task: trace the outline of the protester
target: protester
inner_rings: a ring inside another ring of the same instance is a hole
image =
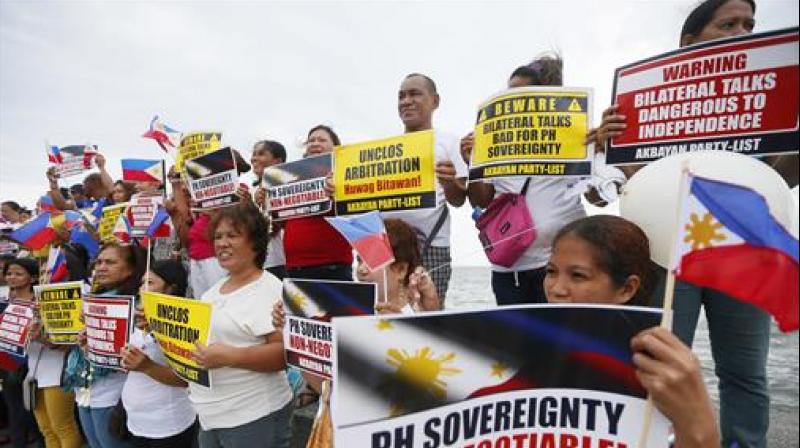
[[[295,218],[284,222],[284,234],[283,239],[286,261],[286,273],[288,277],[310,279],[351,281],[353,277],[352,267],[353,259],[352,250],[348,242],[321,216]],[[329,126],[317,125],[308,132],[304,157],[332,153],[333,147],[341,144],[338,136]]]
[[[643,231],[634,224],[620,217],[597,215],[575,221],[562,228],[554,238],[552,255],[547,265],[543,284],[547,300],[552,303],[592,303],[647,306],[655,280],[650,263],[649,242]],[[713,409],[705,387],[698,359],[687,346],[665,328],[651,328],[640,333],[631,340],[636,375],[658,408],[674,424],[675,448],[704,447],[719,447],[720,443]]]
[[[546,299],[541,285],[545,275],[545,266],[550,256],[552,240],[556,232],[564,225],[586,215],[580,199],[585,190],[576,178],[542,177],[531,176],[527,178],[493,179],[487,182],[470,182],[468,189],[469,200],[475,206],[486,208],[495,198],[504,193],[524,194],[534,227],[528,230],[535,233],[535,240],[511,267],[492,264],[492,286],[498,305],[508,305],[526,303],[544,303]],[[559,56],[544,55],[536,59],[532,63],[515,69],[508,81],[508,88],[527,86],[562,86],[563,62]],[[474,137],[470,134],[461,141],[461,150],[465,163],[470,161]]]
[[[135,185],[132,183],[126,182],[122,180],[117,180],[113,185],[111,193],[111,198],[113,202],[117,204],[124,203],[128,202],[133,194],[135,193]]]
[[[434,152],[435,162],[437,207],[430,209],[390,212],[383,213],[383,217],[401,219],[414,227],[420,234],[422,264],[429,273],[436,287],[439,298],[445,300],[452,271],[450,249],[450,216],[448,204],[458,208],[464,203],[466,196],[466,178],[469,170],[459,154],[458,137],[437,129],[434,133],[435,142]],[[423,74],[413,73],[404,78],[398,92],[398,112],[406,133],[422,131],[433,129],[433,114],[439,105],[440,99],[435,82],[429,77]]]
[[[2,379],[3,391],[9,423],[9,435],[12,446],[16,448],[23,448],[38,437],[36,424],[32,415],[24,406],[23,391],[23,382],[28,372],[29,366],[26,358],[14,357],[11,370],[0,370],[0,379]],[[10,299],[32,305],[35,301],[33,290],[33,285],[37,282],[39,273],[38,263],[34,260],[29,258],[17,258],[7,262],[2,272],[6,282],[10,289]]]
[[[123,386],[127,375],[122,372],[91,366],[84,356],[82,350],[77,348],[70,351],[64,387],[74,387],[80,422],[91,448],[114,448],[131,446],[130,440],[121,440],[124,423],[119,422],[121,409],[119,405]],[[97,287],[94,293],[100,295],[119,295],[134,296],[138,291],[144,269],[145,262],[143,251],[137,246],[111,242],[103,244],[95,262],[94,277]],[[79,337],[79,343],[85,347],[86,339],[85,330]],[[115,424],[112,431],[111,423],[113,419]]]
[[[258,187],[254,196],[254,201],[260,208],[264,209],[265,191],[261,184],[265,167],[286,163],[286,151],[283,145],[276,141],[270,140],[261,140],[254,145],[251,161],[255,178],[253,186]],[[285,275],[285,255],[284,251],[282,226],[272,222],[270,232],[270,239],[264,268],[279,279],[283,279]]]
[[[13,201],[5,201],[0,204],[0,213],[4,221],[11,224],[20,224],[23,222],[20,217],[20,212],[22,211],[22,207],[17,202]]]
[[[201,448],[222,447],[267,446],[278,448],[288,448],[291,435],[290,421],[292,393],[286,378],[281,334],[271,325],[270,314],[274,301],[280,300],[282,287],[280,282],[262,269],[268,242],[268,223],[256,207],[249,202],[241,206],[221,209],[210,224],[216,258],[229,275],[215,284],[202,297],[202,301],[213,304],[215,317],[211,324],[209,346],[197,345],[195,359],[201,367],[211,369],[214,383],[212,389],[191,383],[189,396],[198,414],[201,426],[199,440]]]
[[[735,443],[742,447],[765,447],[769,421],[769,398],[766,365],[769,347],[770,319],[768,314],[751,305],[709,288],[703,288],[677,281],[674,294],[682,299],[674,302],[673,331],[688,346],[692,345],[701,307],[705,308],[715,372],[719,379],[720,419],[723,446],[730,446]],[[688,16],[681,31],[680,42],[682,46],[723,38],[748,34],[753,31],[756,5],[753,0],[706,0],[697,6]],[[625,117],[619,114],[617,104],[604,111],[602,124],[595,133],[598,147],[602,147],[607,139],[620,135],[625,129]],[[775,158],[766,158],[765,162],[771,163],[787,181],[796,183],[797,171],[797,154]],[[663,295],[665,270],[660,272],[662,282],[655,295]],[[626,167],[626,174],[632,176],[641,166]]]
[[[122,400],[127,416],[127,428],[134,436],[134,445],[143,448],[191,448],[196,440],[196,414],[189,400],[185,382],[168,366],[167,360],[153,336],[147,332],[147,325],[141,310],[137,310],[137,327],[132,334],[128,345],[122,352],[122,366],[129,371],[122,392]],[[148,291],[183,297],[186,293],[187,283],[187,273],[179,261],[167,260],[153,263],[141,287],[141,292]]]

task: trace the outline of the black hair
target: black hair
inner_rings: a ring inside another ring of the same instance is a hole
[[[649,241],[645,233],[635,224],[621,217],[608,215],[596,215],[577,220],[563,227],[558,233],[553,241],[553,248],[562,237],[575,236],[590,244],[594,250],[594,259],[601,270],[609,275],[616,287],[623,287],[630,275],[637,275],[641,281],[640,287],[627,304],[631,305],[648,306],[652,292],[655,287],[655,275],[650,259]]]
[[[169,289],[168,293],[175,296],[184,297],[187,289],[188,275],[186,270],[181,262],[177,260],[159,260],[151,264],[150,270],[163,280],[168,285]]]
[[[423,78],[428,86],[430,93],[434,94],[438,94],[437,87],[435,83],[429,76],[419,73],[412,73],[407,75],[404,79],[408,79],[412,77],[419,77]]]
[[[322,130],[329,134],[334,145],[335,146],[340,146],[341,144],[340,138],[332,128],[326,125],[319,124],[311,128],[306,136],[309,137],[314,132],[318,130]]]
[[[509,78],[518,77],[526,78],[530,80],[528,85],[535,86],[563,86],[563,60],[558,53],[553,53],[555,54],[539,56],[530,63],[526,65],[516,68],[512,73]]]
[[[261,269],[266,259],[270,236],[269,231],[270,226],[268,221],[254,204],[251,200],[236,207],[229,207],[221,209],[211,220],[208,230],[208,236],[213,244],[215,231],[222,221],[229,221],[236,230],[247,237],[255,254],[254,264]]]
[[[14,211],[18,213],[22,210],[22,208],[19,203],[18,203],[14,201],[5,201],[0,204],[0,205],[4,205],[10,208]]]
[[[97,255],[108,249],[113,249],[117,250],[124,262],[131,270],[131,275],[119,284],[100,287],[94,292],[99,294],[107,292],[113,289],[117,295],[137,295],[141,284],[141,280],[143,276],[146,262],[146,254],[144,250],[137,245],[131,244],[122,244],[115,241],[111,241],[103,244]]]
[[[83,184],[78,183],[80,184],[74,184],[70,186],[68,191],[71,193],[75,193],[76,192],[80,194],[84,194],[84,189]]]
[[[681,30],[680,37],[681,41],[687,35],[697,36],[711,21],[717,10],[731,0],[705,0],[697,5],[687,17]],[[742,0],[751,6],[754,15],[756,11],[756,5],[754,0]]]
[[[271,154],[273,158],[281,161],[281,163],[286,162],[287,156],[286,150],[284,146],[280,143],[276,141],[270,140],[262,140],[257,142],[254,146],[257,150],[265,150]]]
[[[10,266],[15,265],[22,267],[29,275],[31,278],[31,284],[37,284],[39,279],[39,272],[40,274],[39,263],[35,259],[31,258],[15,258],[8,261],[4,265],[2,273],[4,277],[6,276]]]

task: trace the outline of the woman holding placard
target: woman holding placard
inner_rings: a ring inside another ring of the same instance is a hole
[[[137,312],[137,327],[131,336],[129,345],[123,350],[122,364],[129,372],[122,393],[122,401],[127,414],[127,428],[135,436],[134,443],[140,448],[191,448],[196,437],[196,415],[187,394],[186,382],[177,376],[169,367],[166,359],[154,337],[147,332],[146,324],[141,313]],[[153,263],[145,279],[140,291],[148,291],[184,297],[187,289],[187,274],[181,262],[176,260],[165,260]]]
[[[702,288],[678,281],[675,290],[676,300],[674,304],[673,331],[687,346],[692,344],[701,306],[705,309],[716,373],[719,379],[721,431],[725,447],[737,442],[740,446],[759,447],[766,446],[766,436],[769,423],[769,398],[766,368],[769,345],[770,319],[767,313],[710,288]],[[681,47],[722,38],[733,37],[752,33],[755,23],[754,17],[756,6],[754,0],[706,0],[696,7],[687,18],[681,31],[680,43]],[[626,128],[624,116],[619,114],[617,104],[604,111],[602,125],[589,135],[601,150],[607,140],[620,136]],[[797,184],[797,155],[766,158],[786,181]],[[623,167],[629,177],[633,176],[643,165]],[[666,206],[662,203],[651,203],[653,207]],[[655,296],[663,296],[662,286]],[[672,188],[675,196],[677,188]]]
[[[201,426],[199,440],[201,448],[260,446],[288,448],[291,436],[290,426],[292,393],[284,369],[283,345],[281,334],[271,325],[270,314],[274,302],[281,299],[282,285],[276,278],[262,270],[269,238],[267,221],[253,203],[245,202],[239,206],[221,209],[211,222],[210,227],[216,259],[229,274],[206,291],[201,300],[213,304],[213,316],[209,346],[198,345],[194,355],[197,362],[201,367],[212,370],[213,388],[207,388],[193,383],[189,384],[190,398],[198,414]]]
[[[127,377],[126,373],[91,366],[80,349],[73,349],[69,354],[63,387],[74,387],[76,401],[78,405],[80,422],[91,448],[114,448],[131,446],[130,440],[122,440],[124,429],[124,421],[119,421],[121,412],[118,406],[120,402],[122,389]],[[145,266],[144,252],[137,246],[112,242],[104,244],[99,252],[94,265],[94,280],[97,286],[95,294],[126,295],[132,296],[137,294]],[[84,330],[79,336],[79,345],[85,346],[86,338]]]
[[[9,423],[11,444],[15,447],[26,447],[29,440],[37,436],[36,425],[29,411],[24,408],[23,383],[27,373],[36,367],[37,357],[30,361],[12,355],[13,363],[16,367],[13,371],[0,369],[0,377],[3,383],[3,390]],[[33,290],[33,284],[37,281],[39,272],[38,264],[35,260],[28,258],[11,259],[6,263],[2,272],[4,278],[10,289],[9,300],[32,304],[35,300]]]
[[[572,222],[560,230],[554,239],[552,255],[547,265],[543,286],[549,303],[589,303],[648,306],[655,281],[650,262],[649,242],[644,232],[631,222],[615,216],[597,215]],[[712,406],[705,387],[698,359],[687,346],[665,328],[659,327],[643,331],[631,340],[636,375],[658,408],[674,424],[675,448],[704,447],[719,447],[720,441]]]

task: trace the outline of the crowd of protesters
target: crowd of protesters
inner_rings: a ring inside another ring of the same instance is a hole
[[[96,254],[61,230],[55,244],[64,250],[69,281],[85,281],[98,294],[136,295],[143,289],[211,302],[218,317],[212,321],[212,340],[193,354],[199,365],[216,372],[213,390],[183,381],[169,367],[139,310],[136,329],[123,353],[124,372],[94,367],[85,359],[83,337],[76,346],[53,345],[37,323],[25,359],[4,355],[0,366],[9,442],[20,447],[40,438],[48,448],[171,447],[289,447],[293,411],[320,397],[322,407],[329,401],[329,384],[286,369],[282,336],[281,282],[282,278],[375,282],[383,300],[376,309],[378,313],[409,314],[440,310],[446,302],[451,275],[452,222],[449,209],[467,204],[483,209],[502,193],[523,193],[538,233],[535,241],[511,267],[491,265],[491,286],[498,306],[529,303],[598,303],[660,306],[654,291],[660,272],[650,260],[648,236],[633,223],[614,216],[587,216],[581,198],[600,205],[609,201],[592,184],[556,177],[466,182],[473,141],[471,134],[460,138],[434,127],[434,114],[441,100],[434,79],[416,72],[403,77],[398,89],[398,113],[405,132],[435,130],[436,208],[383,214],[395,260],[382,277],[354,258],[352,246],[321,215],[271,223],[263,211],[267,193],[260,179],[267,167],[287,162],[287,149],[275,140],[256,140],[248,162],[242,152],[234,150],[240,179],[252,173],[254,182],[243,183],[237,192],[241,201],[228,208],[198,212],[180,173],[170,170],[165,208],[171,218],[173,233],[150,256],[138,245],[102,240]],[[770,412],[765,368],[770,322],[768,314],[711,290],[680,283],[677,292],[694,299],[676,302],[674,334],[662,328],[645,331],[631,341],[638,378],[655,403],[673,424],[677,447],[765,446]],[[48,283],[42,255],[10,240],[8,234],[40,213],[11,200],[2,202],[1,285],[8,287],[10,300],[36,302],[32,285]],[[152,185],[114,180],[106,169],[106,159],[99,153],[93,160],[98,171],[66,189],[54,170],[47,170],[44,192],[56,210],[84,210],[128,202],[135,193],[154,190]],[[706,0],[690,14],[680,36],[681,45],[752,32],[756,6],[752,0]],[[709,322],[737,316],[736,325],[713,325],[712,331],[736,333],[737,347],[726,344],[731,334],[713,337],[715,361],[720,367],[721,420],[718,424],[691,346],[699,308],[711,296],[730,310],[708,312]],[[512,71],[507,86],[562,86],[562,59],[548,54]],[[332,128],[313,125],[306,136],[303,157],[329,153],[343,143]],[[614,104],[604,112],[602,124],[586,137],[598,150],[624,129],[624,119]],[[308,446],[330,446],[329,414],[322,413]],[[798,164],[766,159],[790,182],[796,183]],[[22,386],[27,376],[36,379],[35,406],[26,411]],[[618,188],[637,170],[633,167],[616,177]]]

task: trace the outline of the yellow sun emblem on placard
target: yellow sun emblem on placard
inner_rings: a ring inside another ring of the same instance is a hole
[[[499,361],[494,363],[491,366],[491,372],[490,376],[494,377],[495,376],[499,378],[503,378],[508,367],[503,363]]]
[[[388,330],[393,329],[393,325],[389,320],[383,319],[379,319],[376,324],[376,328],[380,331],[384,331]]]
[[[288,298],[291,303],[298,309],[303,310],[305,307],[307,302],[307,298],[301,293],[299,291],[288,294]]]
[[[388,349],[386,362],[397,369],[393,376],[399,381],[411,383],[422,388],[435,397],[441,399],[445,397],[447,384],[441,377],[457,375],[463,371],[457,368],[444,366],[456,359],[456,354],[451,352],[436,357],[430,347],[424,347],[417,350],[413,356],[409,355],[404,349]],[[389,412],[394,416],[399,415],[403,412],[400,405],[393,404]]]
[[[684,238],[684,242],[691,243],[692,250],[696,250],[714,246],[715,241],[724,241],[726,238],[726,234],[716,232],[724,226],[720,223],[715,221],[710,213],[704,213],[701,220],[696,213],[691,213],[690,218],[690,223],[685,224],[685,229],[687,233]]]

